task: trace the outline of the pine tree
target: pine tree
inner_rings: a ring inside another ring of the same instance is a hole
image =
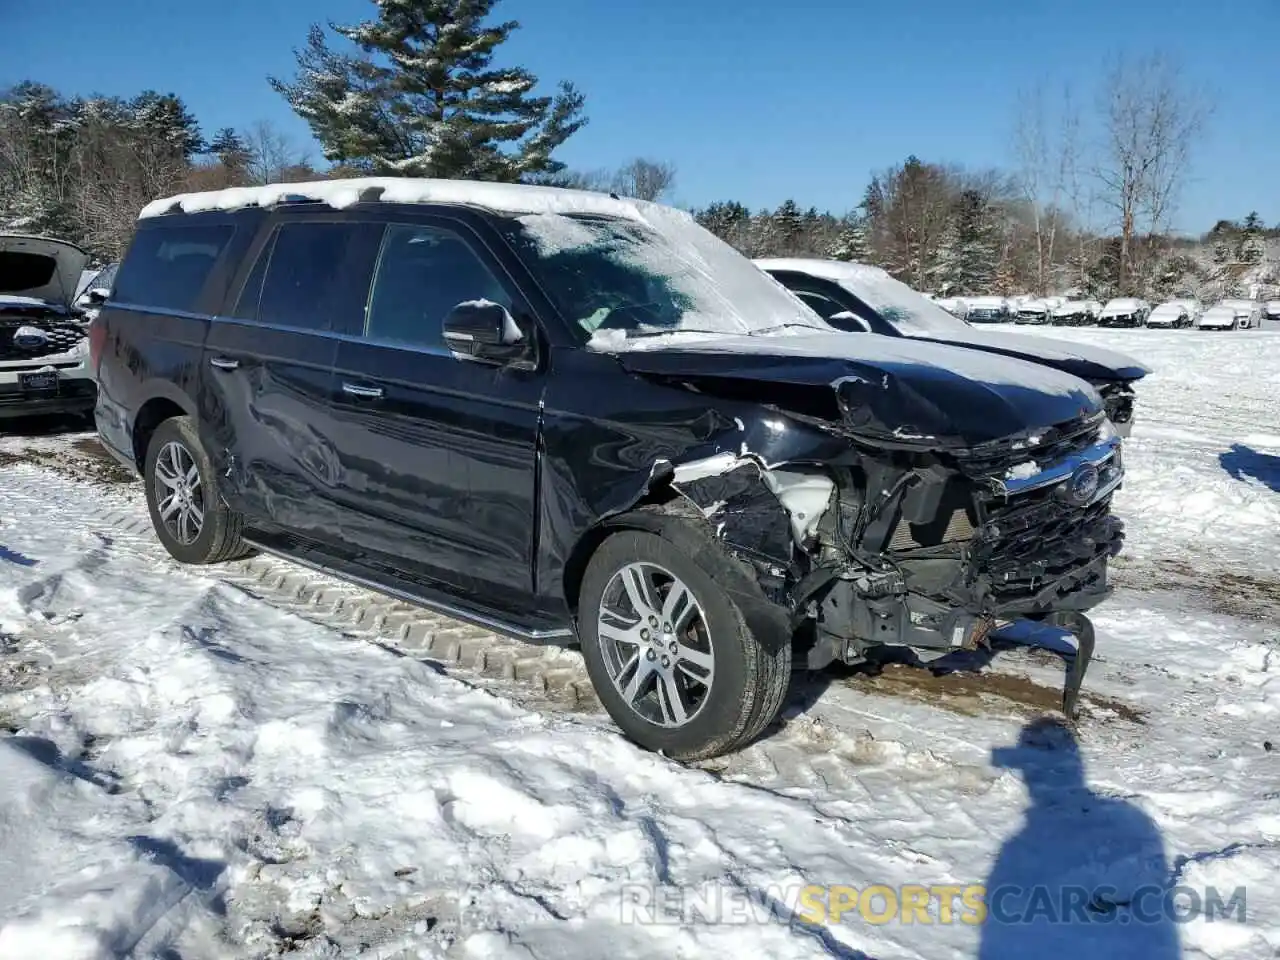
[[[835,240],[827,251],[827,255],[833,259],[847,262],[870,263],[872,258],[868,240],[865,220],[855,217],[848,217],[844,222]]]
[[[204,145],[197,120],[180,98],[173,94],[160,94],[154,91],[146,91],[129,101],[128,108],[132,126],[140,133],[168,145],[185,160],[189,160],[196,154],[203,152]]]
[[[996,245],[994,217],[986,198],[977,190],[965,190],[960,194],[938,252],[937,266],[931,273],[938,287],[946,293],[972,294],[981,293],[989,289],[994,279],[994,263],[996,259]]]
[[[542,177],[565,170],[553,152],[585,124],[583,96],[570,84],[562,83],[555,97],[531,95],[538,78],[521,67],[492,67],[494,52],[520,24],[514,21],[486,23],[497,0],[375,0],[377,19],[350,26],[330,25],[335,32],[361,49],[358,57],[330,50],[323,28],[312,26],[306,47],[296,53],[299,71],[291,84],[271,77],[272,85],[310,125],[328,160],[378,174],[513,181]]]
[[[728,240],[740,226],[750,221],[750,212],[743,204],[733,201],[728,202],[715,202],[695,214],[695,218],[702,226],[722,239]]]
[[[1265,257],[1265,245],[1263,235],[1263,224],[1257,212],[1253,211],[1245,218],[1237,250],[1237,259],[1241,262],[1253,264],[1260,263]]]
[[[798,252],[797,247],[804,228],[803,217],[795,201],[789,198],[773,213],[772,218],[774,228],[773,237],[779,255],[791,255]]]

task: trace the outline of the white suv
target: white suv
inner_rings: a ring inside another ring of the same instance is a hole
[[[88,364],[87,317],[73,304],[76,288],[89,256],[74,244],[52,238],[8,233],[0,234],[0,420],[32,415],[54,413],[91,415],[96,401],[96,387]]]

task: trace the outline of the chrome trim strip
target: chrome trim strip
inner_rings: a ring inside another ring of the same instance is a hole
[[[992,478],[997,487],[997,492],[1009,496],[1055,485],[1069,479],[1082,465],[1089,464],[1099,466],[1113,459],[1120,450],[1122,440],[1118,437],[1111,437],[1053,463],[1034,475],[1023,478]],[[1123,476],[1122,468],[1115,482],[1109,489],[1113,489]],[[1027,459],[1034,462],[1034,456]]]
[[[457,359],[447,347],[436,347],[413,344],[395,340],[278,324],[229,316],[204,314],[116,302],[112,302],[108,305],[116,309],[187,319],[200,320],[296,334],[302,334],[334,340],[389,348],[427,355]]]
[[[527,630],[501,620],[470,612],[443,602],[428,600],[420,596],[390,587],[364,577],[336,570],[316,562],[302,559],[265,545],[248,537],[243,537],[246,543],[273,556],[345,582],[353,583],[371,590],[464,622],[520,639],[533,642],[568,639],[575,636],[570,628],[558,628],[551,630]]]

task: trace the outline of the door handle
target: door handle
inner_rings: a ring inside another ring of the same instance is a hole
[[[377,399],[382,397],[384,392],[382,388],[365,386],[344,382],[342,385],[343,392],[352,396],[364,399]]]
[[[214,357],[210,359],[210,365],[217,369],[227,371],[234,370],[239,367],[239,361],[223,357]]]

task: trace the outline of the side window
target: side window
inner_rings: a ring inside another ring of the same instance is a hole
[[[122,303],[176,310],[194,310],[205,284],[236,230],[233,225],[205,225],[181,223],[145,228],[139,231],[116,275],[112,298]]]
[[[251,320],[256,319],[267,269],[276,240],[276,235],[274,231],[264,245],[240,295],[232,315],[237,318]]]
[[[280,225],[251,274],[237,306],[237,315],[265,323],[308,330],[327,331],[344,327],[350,315],[360,313],[366,300],[376,244],[367,243],[368,235],[382,232],[380,226],[351,222],[294,222]],[[262,270],[256,315],[251,311],[260,266]]]
[[[439,228],[405,225],[391,225],[385,235],[373,285],[365,332],[366,337],[418,346],[445,348],[442,332],[443,319],[458,304],[467,301],[487,299],[511,309],[512,301],[498,280],[473,250],[456,234]]]

